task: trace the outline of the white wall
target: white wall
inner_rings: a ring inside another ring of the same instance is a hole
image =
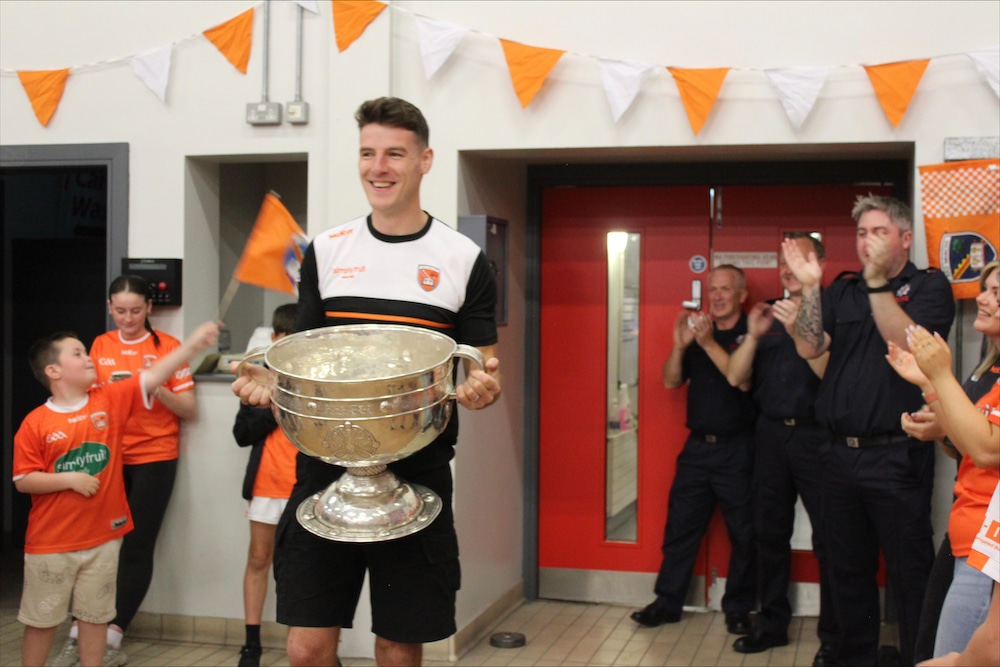
[[[428,115],[436,160],[425,182],[423,207],[448,222],[465,213],[487,213],[511,220],[510,324],[500,331],[506,396],[496,409],[465,417],[456,461],[457,513],[466,578],[459,602],[459,627],[520,579],[522,487],[525,161],[482,163],[461,158],[463,150],[576,148],[581,156],[600,148],[887,142],[914,142],[917,165],[940,162],[945,137],[997,135],[1000,119],[997,98],[963,53],[1000,44],[1000,2],[398,2],[378,18],[349,50],[339,54],[333,41],[329,3],[319,2],[321,15],[305,14],[303,96],[311,105],[309,125],[253,128],[244,122],[244,104],[261,99],[261,16],[254,24],[255,45],[247,76],[240,75],[199,33],[257,4],[248,0],[201,2],[29,2],[2,0],[0,10],[0,140],[3,144],[130,143],[130,256],[185,256],[187,279],[209,286],[200,300],[188,288],[185,308],[158,319],[158,324],[179,336],[215,311],[218,270],[210,258],[218,239],[207,226],[218,212],[192,210],[191,196],[200,176],[187,171],[187,157],[284,154],[308,155],[308,230],[311,234],[367,210],[356,176],[354,108],[364,99],[391,93],[411,100]],[[236,513],[239,488],[218,483],[219,467],[239,458],[228,436],[232,414],[205,411],[196,430],[208,440],[186,443],[184,464],[163,537],[156,578],[146,610],[174,613],[240,616],[238,585],[215,578],[212,552],[232,546],[231,568],[243,559],[246,525]],[[595,57],[691,67],[733,66],[717,105],[699,136],[693,136],[671,76],[661,68],[650,77],[632,108],[614,124],[600,82]],[[892,128],[878,105],[863,70],[846,65],[871,64],[935,56],[899,129]],[[798,132],[791,127],[761,69],[806,65],[834,66],[810,118]],[[513,92],[497,37],[567,51],[532,105],[523,110]],[[270,99],[285,102],[294,96],[295,4],[272,2]],[[88,65],[72,72],[59,108],[47,129],[38,124],[13,71]],[[474,30],[430,83],[423,76],[414,13]],[[145,88],[121,59],[177,41],[166,106]],[[919,223],[916,258],[923,265],[924,241]]]

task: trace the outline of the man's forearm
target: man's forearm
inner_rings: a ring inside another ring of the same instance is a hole
[[[663,372],[663,378],[664,386],[669,389],[674,389],[680,387],[683,383],[682,365],[683,349],[676,345],[664,365]]]
[[[804,290],[794,329],[794,336],[797,350],[801,356],[811,359],[817,357],[826,350],[826,337],[822,324],[821,292],[818,288],[811,290]]]

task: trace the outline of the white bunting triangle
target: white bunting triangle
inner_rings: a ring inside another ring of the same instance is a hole
[[[468,32],[468,29],[416,15],[422,58],[427,80],[430,80],[433,76],[449,57]]]
[[[797,67],[794,68],[769,69],[765,71],[771,83],[778,93],[780,101],[790,121],[796,130],[800,128],[811,111],[825,82],[830,67]]]
[[[304,9],[313,13],[319,13],[318,6],[316,0],[294,0],[296,4],[300,6]]]
[[[612,113],[616,123],[633,102],[639,92],[644,81],[655,66],[643,63],[605,59],[598,59],[599,63],[602,82]]]
[[[1000,97],[1000,46],[990,49],[972,52],[965,54],[974,62],[977,69],[987,80],[987,81],[996,94]]]
[[[133,71],[159,98],[161,102],[166,103],[166,91],[169,79],[172,55],[172,45],[134,56],[128,60]]]

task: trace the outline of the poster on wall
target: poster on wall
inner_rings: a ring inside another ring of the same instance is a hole
[[[975,298],[979,293],[979,278],[985,265],[997,258],[1000,245],[1000,159],[959,161],[919,167],[922,205],[927,243],[928,265],[941,269],[950,279],[956,299]]]

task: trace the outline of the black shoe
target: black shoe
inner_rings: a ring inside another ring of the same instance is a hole
[[[240,651],[240,658],[238,663],[238,667],[259,667],[262,654],[262,649],[261,645],[243,645]]]
[[[739,635],[748,635],[751,631],[750,619],[748,614],[732,613],[734,614],[726,614],[726,625],[729,633]]]
[[[745,636],[741,637],[734,642],[733,648],[736,652],[745,653],[758,653],[774,647],[785,646],[789,644],[787,634],[777,635],[776,634],[764,633],[759,634],[755,632]]]
[[[669,623],[676,623],[680,621],[682,615],[678,612],[672,612],[656,605],[655,601],[640,611],[633,612],[629,617],[635,622],[643,626],[652,628]]]
[[[832,644],[821,644],[821,646],[817,652],[812,663],[813,667],[834,667],[836,664],[835,650]]]

